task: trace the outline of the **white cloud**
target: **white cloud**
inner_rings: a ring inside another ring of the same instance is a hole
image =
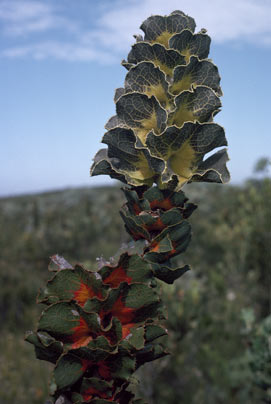
[[[43,1],[25,0],[3,0],[0,4],[0,20],[2,20],[3,30],[6,35],[17,36],[25,36],[31,33],[44,32],[52,29],[59,28],[71,30],[75,28],[74,24],[63,16],[59,16],[50,5],[50,4]]]
[[[44,42],[41,42],[35,45],[23,46],[10,48],[3,51],[0,55],[11,59],[21,57],[27,57],[29,56],[36,60],[41,60],[51,58],[68,61],[90,61],[99,60],[101,63],[106,64],[111,63],[116,61],[113,55],[109,55],[108,52],[96,49],[92,49],[89,47],[78,44],[64,43],[56,41],[48,41]]]
[[[96,22],[96,26],[89,30],[81,29],[85,20],[85,15],[75,21],[71,21],[66,14],[67,8],[55,9],[52,5],[61,3],[50,3],[50,1],[20,0],[3,0],[0,4],[0,19],[4,24],[4,32],[8,35],[18,36],[22,35],[26,37],[26,43],[5,49],[1,53],[2,57],[16,57],[29,56],[39,59],[51,57],[66,60],[98,60],[104,63],[112,61],[124,55],[134,41],[132,35],[140,32],[139,27],[143,20],[152,14],[168,14],[176,9],[180,9],[195,18],[198,29],[205,27],[214,41],[219,43],[229,41],[248,42],[258,45],[271,46],[271,0],[210,0],[206,1],[200,0],[131,0],[105,1],[100,3],[92,2],[86,3],[86,7],[99,7],[102,3],[104,7],[100,8],[100,16]],[[61,39],[53,34],[53,40],[37,40],[35,44],[35,33],[52,34],[53,29],[68,31],[73,35],[71,39]],[[27,43],[27,36],[31,33],[31,38]]]
[[[140,31],[139,27],[142,21],[152,14],[158,14],[165,15],[177,9],[181,10],[195,18],[198,29],[206,28],[214,41],[221,42],[232,40],[256,42],[264,44],[267,42],[267,38],[271,38],[271,0],[210,0],[206,1],[200,0],[136,0],[138,1],[123,2],[116,8],[104,14],[100,19],[99,24],[101,28],[94,34],[99,35],[101,41],[104,45],[109,44],[110,46],[114,45],[117,49],[122,48],[126,48],[130,41],[131,35]]]

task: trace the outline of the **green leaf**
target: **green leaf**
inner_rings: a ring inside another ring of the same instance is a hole
[[[135,215],[130,216],[127,210],[124,207],[120,213],[125,223],[127,230],[136,241],[141,238],[145,238],[146,240],[151,241],[153,233],[154,235],[164,230],[166,227],[174,225],[181,222],[183,218],[182,212],[178,209],[172,209],[168,211],[160,213],[146,212],[143,211],[142,214],[134,216]]]
[[[143,61],[130,69],[130,70],[126,76],[125,83],[125,93],[134,92],[138,92],[146,94],[148,97],[155,96],[156,98],[165,109],[169,109],[172,100],[172,96],[168,92],[168,82],[166,81],[165,74],[157,67],[152,63]]]
[[[138,368],[147,362],[151,362],[152,361],[168,355],[168,352],[165,351],[163,346],[160,344],[155,344],[149,343],[141,350],[137,352],[136,356],[137,360],[137,368]]]
[[[111,348],[111,351],[107,349],[108,347],[108,341],[103,335],[102,337],[98,337],[95,341],[102,340],[103,338],[103,342],[99,341],[101,342],[95,346],[91,346],[91,344],[87,345],[89,346],[69,350],[68,354],[71,354],[81,359],[82,365],[84,366],[85,370],[90,366],[96,363],[107,360],[111,357],[111,355],[115,353],[116,349],[112,350]]]
[[[173,82],[169,89],[172,94],[177,95],[183,91],[190,90],[190,91],[198,86],[202,85],[207,86],[211,88],[215,91],[218,96],[222,96],[222,92],[220,86],[220,78],[217,67],[212,62],[205,60],[201,61],[196,57],[192,56],[188,65],[184,66],[177,66],[174,70],[173,78]]]
[[[144,341],[145,343],[144,337],[144,333],[145,331],[143,326],[141,327],[136,327],[132,328],[130,332],[131,332],[130,335],[128,335],[126,339],[128,340],[129,344],[133,346],[133,348],[140,349],[142,349],[144,346]]]
[[[82,359],[70,353],[68,354],[64,354],[59,360],[54,370],[54,378],[57,385],[58,389],[62,389],[72,385],[80,379],[86,370],[82,361]]]
[[[204,59],[208,57],[210,46],[211,40],[209,36],[204,33],[193,34],[190,30],[185,30],[175,35],[170,38],[169,43],[169,47],[179,51],[185,58],[187,64],[189,61],[191,56],[196,56],[200,59]]]
[[[174,174],[178,176],[178,180],[180,185],[190,180],[195,175],[202,172],[202,162],[205,154],[210,152],[215,148],[227,145],[224,129],[216,123],[207,123],[203,124],[186,122],[181,129],[174,126],[168,128],[163,134],[159,136],[149,133],[146,142],[151,154],[166,161],[166,169],[163,174],[162,180],[167,181]],[[215,164],[215,162],[212,158],[209,162]]]
[[[162,44],[167,47],[169,46],[169,40],[175,33],[179,33],[186,29],[190,29],[193,33],[195,29],[195,23],[194,19],[186,15],[180,11],[175,11],[168,16],[160,16],[156,15],[150,17],[143,22],[140,28],[145,32],[144,40],[147,41],[154,42]]]
[[[169,190],[165,189],[166,190],[162,190],[157,187],[152,187],[147,190],[144,194],[144,198],[148,200],[151,208],[152,210],[159,209],[167,210],[171,209],[175,207],[183,208],[185,203],[187,199],[185,195],[182,191],[177,192],[173,192]]]
[[[152,266],[154,273],[155,276],[159,279],[169,284],[173,284],[175,280],[179,278],[187,272],[191,268],[187,265],[186,265],[180,268],[172,268],[169,262],[166,266],[164,262],[163,264],[153,264]]]
[[[128,62],[122,62],[122,64],[130,70],[134,65],[144,61],[146,62],[149,61],[153,63],[157,67],[167,75],[171,76],[175,67],[182,64],[185,64],[185,57],[178,52],[174,50],[170,49],[166,49],[163,45],[157,44],[152,44],[145,42],[139,42],[132,46],[132,48],[128,56]]]
[[[99,272],[105,284],[110,285],[111,288],[115,287],[119,287],[121,282],[125,282],[129,284],[134,283],[148,283],[152,275],[152,272],[149,265],[138,255],[130,255],[125,253],[120,256],[119,263],[115,266],[104,266]]]
[[[119,98],[116,105],[117,116],[112,117],[105,126],[107,130],[113,129],[118,127],[119,128],[133,129],[134,132],[144,145],[147,133],[152,130],[157,134],[161,133],[166,127],[167,114],[153,95],[150,99],[147,95],[139,93],[129,93],[131,94],[126,94]]]
[[[125,301],[125,306],[128,307],[132,308],[137,309],[151,305],[155,303],[159,303],[160,301],[158,296],[154,289],[149,287],[149,286],[142,284],[132,284],[129,288]]]
[[[25,340],[35,346],[35,351],[37,359],[44,360],[55,363],[63,351],[63,344],[48,335],[49,334],[38,332],[37,334],[31,331],[26,334]]]
[[[106,291],[102,284],[101,280],[97,279],[94,274],[78,265],[73,269],[65,269],[58,271],[52,279],[48,282],[46,287],[39,293],[38,302],[47,303],[51,304],[63,300],[75,300],[79,305],[83,307],[86,301],[96,296],[96,297],[103,298]]]
[[[153,167],[155,166],[154,162],[151,166],[151,160],[154,160],[145,149],[141,150],[136,149],[135,146],[136,138],[132,130],[116,128],[107,132],[104,136],[102,142],[108,145],[108,153],[107,158],[111,165],[111,166],[115,171],[124,175],[128,183],[135,185],[139,185],[143,183],[152,184],[155,173]],[[164,163],[159,160],[158,163]]]
[[[126,231],[132,236],[135,241],[142,239],[150,241],[151,239],[150,233],[149,233],[147,229],[145,229],[141,222],[142,222],[141,218],[140,217],[138,221],[137,219],[136,221],[137,217],[131,216],[127,216],[123,210],[121,211],[120,212],[121,218],[122,218],[125,224]]]
[[[184,91],[179,95],[175,99],[175,103],[176,107],[174,111],[169,115],[169,125],[175,125],[178,127],[182,127],[185,122],[206,122],[212,120],[213,116],[218,112],[221,105],[219,98],[212,89],[204,86],[197,86],[193,92],[188,91]]]
[[[93,352],[99,353],[101,349],[101,351],[105,353],[113,353],[117,350],[116,346],[111,344],[107,335],[111,333],[113,339],[120,341],[121,339],[121,324],[117,319],[113,319],[112,323],[110,325],[111,328],[108,333],[104,333],[105,335],[98,336],[96,339],[90,341],[87,345],[73,350],[71,348],[70,352],[75,352],[76,355],[85,358],[90,358],[93,356]]]
[[[161,337],[162,336],[167,335],[167,333],[165,329],[159,325],[155,324],[150,324],[152,325],[147,325],[145,328],[145,338],[146,342],[151,342],[156,339]]]
[[[190,241],[191,237],[191,226],[187,221],[183,221],[183,222],[174,226],[167,228],[153,240],[150,246],[146,250],[145,259],[148,261],[162,263],[168,261],[168,259],[183,252],[187,247]]]
[[[117,102],[117,101],[121,96],[125,94],[125,89],[123,88],[118,88],[115,90],[114,101]]]
[[[39,323],[38,331],[45,331],[55,338],[65,343],[72,344],[73,347],[77,347],[87,345],[88,342],[94,338],[96,334],[100,332],[100,326],[97,313],[85,313],[77,304],[65,302],[61,302],[52,305],[43,311]]]
[[[109,175],[111,178],[116,179],[124,183],[128,183],[127,182],[124,175],[120,174],[116,171],[113,169],[108,157],[107,153],[107,149],[100,149],[96,154],[94,158],[94,162],[91,167],[90,171],[90,175],[92,176],[101,175]]]
[[[84,401],[88,402],[93,403],[99,404],[112,402],[111,398],[112,398],[113,393],[112,388],[112,384],[100,379],[101,378],[92,377],[90,378],[84,378],[80,388],[80,394],[84,397]],[[103,399],[104,400],[99,400],[99,398]],[[92,397],[95,400],[91,400]]]
[[[202,182],[202,181],[206,182],[227,183],[230,179],[230,175],[228,170],[226,164],[229,159],[226,149],[222,149],[217,152],[201,163],[198,168],[197,172],[191,179],[191,181],[198,182]]]

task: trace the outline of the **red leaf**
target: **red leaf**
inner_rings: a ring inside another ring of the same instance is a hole
[[[110,368],[106,365],[105,361],[101,361],[97,363],[98,367],[98,371],[100,375],[100,376],[106,380],[110,380],[111,379],[111,375]]]
[[[91,368],[95,367],[97,370],[100,376],[101,377],[106,380],[111,380],[111,372],[109,367],[104,360],[98,362],[94,362],[90,360],[84,359],[81,360],[82,364],[82,369],[81,367],[82,372],[86,372],[84,371],[89,370],[91,371]]]
[[[79,325],[73,328],[74,333],[71,338],[73,342],[72,347],[74,349],[82,347],[87,346],[90,341],[93,340],[93,334],[90,329],[88,325],[84,319],[80,318],[79,322],[80,321]]]
[[[120,296],[116,301],[113,306],[111,310],[113,316],[119,319],[120,322],[124,325],[130,323],[134,316],[134,314],[136,310],[132,308],[126,307]]]
[[[129,284],[131,283],[132,279],[131,277],[128,277],[124,269],[120,266],[112,270],[112,271],[108,277],[103,280],[104,284],[108,284],[112,287],[110,288],[116,288],[121,284],[119,283],[125,282]]]
[[[156,221],[152,224],[148,225],[144,225],[145,228],[149,231],[162,231],[166,226],[162,221],[160,217],[158,217]]]
[[[110,401],[112,401],[114,397],[108,398],[106,393],[102,392],[98,390],[93,387],[89,387],[83,394],[83,397],[85,401],[87,401],[93,398],[102,398],[106,399]]]
[[[168,210],[174,207],[174,206],[171,201],[169,197],[162,200],[161,201],[157,199],[150,202],[151,209],[156,209],[160,208],[161,209]]]
[[[87,300],[92,298],[94,297],[98,297],[98,298],[102,297],[100,292],[96,293],[95,293],[91,287],[82,282],[81,281],[79,289],[74,292],[74,300],[82,307],[83,307]]]
[[[136,310],[132,308],[126,307],[121,298],[120,296],[114,304],[111,310],[114,317],[118,318],[122,325],[122,337],[123,339],[127,337],[130,333],[130,329],[136,324],[132,322]]]

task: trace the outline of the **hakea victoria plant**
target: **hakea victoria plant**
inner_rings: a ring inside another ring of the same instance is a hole
[[[167,354],[159,339],[166,331],[163,326],[164,313],[157,286],[159,280],[171,284],[189,269],[189,265],[179,268],[174,266],[172,259],[185,250],[190,242],[191,230],[187,220],[196,206],[188,201],[181,189],[184,184],[197,181],[224,183],[230,178],[225,164],[228,159],[226,149],[221,149],[204,160],[205,154],[218,147],[227,145],[223,128],[212,121],[222,105],[219,98],[222,94],[218,69],[208,58],[210,39],[205,30],[195,33],[195,20],[180,11],[176,11],[167,16],[151,16],[141,26],[145,36],[136,36],[136,41],[123,65],[128,70],[123,88],[118,88],[115,93],[116,113],[106,124],[106,132],[102,141],[109,147],[99,151],[94,159],[91,175],[106,174],[127,184],[123,190],[127,200],[120,213],[127,231],[133,240],[127,251],[121,250],[114,262],[103,262],[99,269],[86,269],[79,265],[72,266],[58,256],[52,257],[55,273],[38,296],[38,301],[48,306],[42,312],[36,332],[28,332],[26,340],[34,345],[37,358],[54,363],[54,368],[51,385],[54,402],[87,403],[140,403],[129,390],[134,372],[145,363],[162,357]]]

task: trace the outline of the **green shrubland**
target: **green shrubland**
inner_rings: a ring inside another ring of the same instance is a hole
[[[141,383],[137,387],[141,395],[150,403],[205,403],[208,396],[208,403],[243,404],[253,404],[263,398],[268,400],[268,389],[262,382],[268,375],[268,362],[264,368],[256,346],[265,346],[265,341],[253,343],[254,335],[263,334],[260,324],[270,313],[271,210],[267,202],[271,197],[271,180],[263,175],[252,178],[239,186],[189,185],[185,191],[193,202],[199,203],[199,207],[191,219],[193,231],[192,243],[179,264],[191,263],[192,269],[172,286],[163,285],[163,297],[168,309],[168,339],[169,349],[173,354],[140,370]],[[44,403],[48,394],[48,382],[50,365],[36,360],[30,345],[23,342],[25,329],[34,329],[39,309],[34,302],[38,288],[47,277],[48,256],[59,253],[73,264],[80,262],[90,269],[97,265],[96,258],[102,256],[106,259],[114,255],[119,245],[129,241],[122,227],[121,219],[116,213],[123,201],[119,187],[109,187],[76,189],[35,195],[28,195],[0,200],[0,220],[2,232],[0,237],[1,259],[1,281],[0,296],[2,335],[0,347],[0,380],[1,384],[0,401],[10,404]],[[252,364],[260,360],[261,375]]]

